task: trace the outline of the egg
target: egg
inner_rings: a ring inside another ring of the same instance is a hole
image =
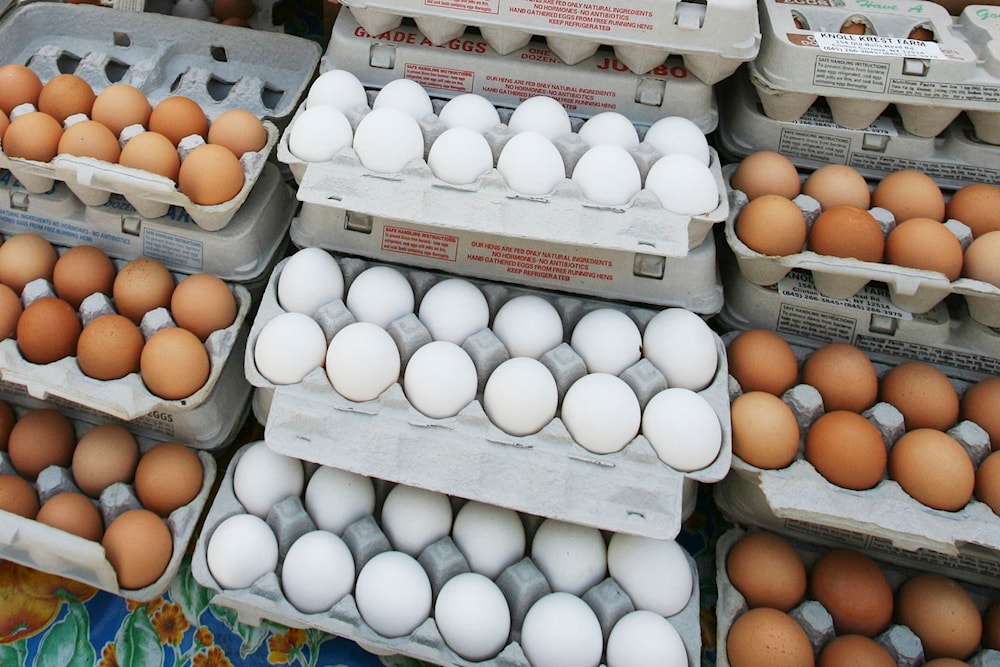
[[[786,156],[773,151],[761,150],[750,154],[741,160],[730,176],[730,184],[733,189],[742,191],[750,201],[764,194],[777,194],[793,200],[801,191],[801,181],[796,167]]]
[[[17,63],[8,63],[0,66],[0,111],[9,116],[12,110],[19,105],[27,103],[37,106],[38,98],[43,87],[43,83],[35,72],[27,66]],[[3,149],[10,156],[6,144]]]
[[[35,518],[39,522],[70,533],[87,540],[100,541],[103,535],[104,527],[103,519],[99,509],[92,499],[81,493],[70,491],[62,491],[48,498],[41,506]]]
[[[584,314],[573,328],[570,339],[570,345],[583,359],[587,366],[589,372],[600,372],[618,375],[641,359],[642,335],[636,323],[624,312],[618,309],[609,307],[598,307]]]
[[[52,280],[55,266],[58,256],[54,246],[42,236],[32,233],[19,233],[9,237],[0,246],[0,283],[7,285],[19,295],[26,284],[37,279]]]
[[[957,390],[948,377],[940,370],[928,362],[916,361],[908,361],[897,365],[889,369],[880,379],[879,394],[880,400],[890,403],[902,413],[906,429],[931,428],[944,431],[954,426],[958,420],[960,408],[960,400]]]
[[[872,194],[872,205],[891,211],[897,222],[919,217],[929,218],[939,222],[943,222],[946,206],[944,196],[939,185],[929,175],[914,169],[904,169],[888,174],[875,187]]]
[[[722,447],[723,437],[720,421],[712,406],[702,395],[683,387],[671,387],[654,394],[643,409],[640,430],[653,448],[659,459],[676,470],[690,472],[706,468],[716,459]]]
[[[433,113],[433,105],[427,92],[420,84],[413,80],[404,78],[390,80],[377,93],[372,103],[372,110],[376,110],[389,108],[399,110],[418,121]]]
[[[327,353],[327,341],[323,330],[316,320],[302,313],[289,312],[280,314],[267,322],[261,329],[253,346],[253,356],[256,369],[268,382],[278,385],[299,383],[309,372],[322,366]]]
[[[811,667],[815,664],[812,646],[807,635],[800,624],[785,612],[773,608],[761,607],[744,612],[733,621],[726,638],[726,653],[731,667],[756,667],[762,665],[773,667]]]
[[[157,308],[169,308],[175,284],[175,279],[168,269],[157,259],[146,257],[141,257],[129,261],[117,271],[112,287],[112,295],[116,311],[139,325],[146,313]]]
[[[355,577],[355,565],[353,556],[347,545],[339,536],[325,530],[313,530],[301,534],[289,547],[282,561],[281,574],[281,588],[286,598],[296,609],[305,614],[319,613],[328,610],[352,591]]]
[[[83,374],[98,380],[116,380],[140,371],[140,359],[145,340],[137,325],[126,317],[115,313],[106,313],[91,320],[82,328],[77,345],[77,362]]]
[[[138,169],[162,176],[176,182],[179,175],[181,161],[175,146],[168,138],[158,132],[144,131],[134,136],[127,141],[121,151],[118,161],[121,166]]]
[[[413,407],[427,417],[438,419],[454,417],[475,399],[478,387],[478,372],[472,359],[466,351],[457,344],[441,340],[424,344],[413,353],[405,367],[402,384],[405,395]]]
[[[657,159],[650,168],[646,176],[644,187],[655,195],[662,207],[674,213],[691,216],[708,214],[719,206],[720,194],[714,175],[708,167],[698,159],[683,153],[671,153]]]
[[[323,162],[331,160],[344,149],[352,146],[354,139],[354,131],[346,115],[338,108],[325,104],[317,104],[306,109],[294,118],[288,131],[288,148],[290,153],[300,160],[307,162]]]
[[[430,287],[421,299],[417,313],[418,317],[427,328],[433,339],[449,341],[460,345],[470,336],[488,327],[490,315],[489,308],[486,298],[480,288],[471,282],[462,278],[447,278],[437,282]]]
[[[202,342],[195,334],[181,327],[169,327],[158,331],[148,338],[142,349],[140,360],[140,374],[144,384],[151,393],[167,400],[179,400],[187,398],[203,387],[208,381],[211,369],[211,361],[207,350]]]
[[[206,559],[210,574],[222,589],[243,589],[249,587],[264,575],[275,571],[279,561],[278,541],[271,528],[263,519],[251,514],[235,514],[220,522],[208,538],[206,549]]]
[[[134,485],[137,496],[144,507],[163,517],[167,517],[171,512],[192,502],[201,490],[204,477],[203,466],[197,454],[191,449],[177,442],[165,441],[153,446],[140,457],[134,473]]]
[[[525,555],[527,540],[524,524],[520,514],[511,509],[470,499],[460,507],[454,517],[451,534],[451,538],[468,563],[471,570],[495,580],[505,569],[522,559]]]
[[[911,218],[895,226],[887,235],[885,247],[885,262],[898,266],[938,272],[942,274],[950,281],[957,280],[961,274],[963,263],[963,248],[961,243],[952,231],[941,223],[929,218]]]
[[[886,470],[888,454],[880,432],[872,423],[858,413],[845,410],[833,410],[823,414],[814,422],[806,435],[804,453],[805,457],[823,477],[833,484],[845,489],[862,490],[873,488],[881,482]]]
[[[478,131],[465,127],[454,127],[444,131],[432,142],[427,158],[427,164],[434,176],[443,181],[455,185],[466,185],[474,183],[493,168],[493,154],[489,143]]]
[[[235,322],[238,311],[238,304],[232,289],[218,276],[208,273],[195,273],[185,277],[177,283],[172,293],[169,307],[170,313],[177,325],[193,332],[203,342],[215,331],[229,327]]]
[[[84,299],[93,294],[100,293],[111,296],[117,269],[108,254],[94,245],[85,244],[69,248],[59,256],[53,266],[51,279],[55,293],[75,308],[79,308]]]
[[[311,475],[305,488],[303,499],[304,508],[318,528],[342,535],[348,526],[356,521],[375,512],[375,492],[373,480],[367,476],[329,466],[319,466]]]
[[[974,239],[969,245],[965,252],[962,275],[973,280],[981,281],[1000,288],[1000,272],[996,259],[1000,254],[1000,231],[985,233]]]
[[[191,98],[181,95],[174,95],[165,98],[158,102],[152,109],[149,116],[147,129],[166,136],[176,146],[187,136],[198,136],[205,140],[209,126],[209,121],[201,107]]]
[[[803,383],[813,386],[820,394],[823,399],[824,408],[828,411],[847,410],[860,413],[875,404],[878,393],[878,376],[871,361],[863,351],[848,343],[834,342],[825,344],[814,350],[807,356],[801,367],[801,378]]]
[[[19,158],[47,163],[57,155],[59,142],[63,132],[62,125],[50,115],[37,111],[30,111],[18,116],[10,122],[3,136],[3,152],[9,158]]]
[[[960,417],[974,422],[985,430],[989,434],[992,450],[1000,450],[1000,378],[991,377],[976,382],[967,388],[960,401]]]
[[[636,610],[627,613],[616,621],[608,635],[606,653],[606,660],[608,667],[638,667],[649,660],[654,664],[666,667],[685,667],[688,663],[687,651],[680,633],[668,620],[652,612],[641,610]]]
[[[727,354],[728,372],[737,381],[744,392],[763,391],[779,396],[797,383],[799,371],[797,358],[790,344],[779,334],[769,329],[754,328],[741,331],[731,338],[726,346]]]
[[[377,399],[387,389],[398,381],[401,368],[401,359],[399,350],[391,335],[384,328],[369,322],[352,322],[338,331],[330,341],[325,358],[325,365],[327,376],[336,391],[349,400],[359,402]]]
[[[124,128],[133,125],[138,125],[147,129],[152,110],[152,106],[143,92],[134,86],[119,81],[107,87],[98,93],[93,103],[91,114],[91,118],[109,128],[116,137],[120,136]]]
[[[805,598],[807,587],[807,573],[805,563],[791,544],[784,538],[774,533],[763,531],[748,532],[733,543],[725,559],[725,572],[733,586],[745,599],[749,607],[770,607],[787,612],[794,608]]]
[[[622,113],[611,111],[596,113],[586,120],[577,132],[578,137],[590,147],[605,144],[618,146],[627,151],[636,149],[639,144],[638,132],[630,119]]]
[[[432,601],[431,585],[427,573],[415,558],[403,552],[391,550],[379,553],[368,560],[360,570],[355,585],[355,600],[363,621],[375,632],[384,637],[391,638],[408,635],[430,616]]]
[[[8,454],[12,465],[19,475],[33,481],[42,470],[51,465],[55,465],[67,468],[71,466],[73,453],[77,441],[74,426],[65,415],[51,408],[36,408],[25,413],[17,421],[11,431],[8,443]]]
[[[1000,224],[997,220],[996,211],[1000,210],[1000,186],[990,183],[970,183],[963,186],[954,192],[946,204],[946,218],[960,221],[970,228],[974,238],[991,231],[1000,231]]]
[[[124,426],[114,423],[105,423],[93,427],[81,436],[73,452],[71,467],[73,478],[80,490],[96,499],[105,488],[115,483],[132,483],[139,458],[139,449],[135,438]]]
[[[55,118],[58,122],[63,123],[68,118],[76,114],[82,114],[90,117],[96,95],[89,83],[78,75],[67,73],[60,73],[46,81],[39,93],[38,101],[36,105],[37,110],[48,114]]]
[[[885,236],[880,225],[873,215],[867,210],[848,205],[837,205],[822,211],[811,226],[808,237],[808,248],[818,254],[844,258],[852,258],[867,262],[881,262],[885,249]]]
[[[34,519],[37,515],[40,505],[37,492],[30,482],[16,474],[0,474],[0,509],[28,519]]]
[[[620,585],[636,608],[655,612],[665,617],[670,617],[684,609],[692,595],[694,580],[686,552],[676,540],[668,539],[664,540],[624,533],[615,533],[609,538],[607,555],[609,575]]]
[[[920,428],[906,432],[895,442],[890,453],[888,465],[889,476],[898,483],[906,493],[918,502],[931,508],[946,511],[957,511],[965,507],[972,498],[975,484],[975,469],[971,459],[963,446],[952,436],[944,432],[929,428]]]
[[[483,408],[491,422],[510,435],[521,436],[537,433],[554,419],[558,408],[558,387],[552,372],[541,362],[531,357],[514,357],[501,362],[488,377],[483,394]]]
[[[706,136],[695,122],[683,116],[665,116],[654,122],[647,130],[642,140],[653,147],[654,151],[660,156],[672,153],[684,153],[696,158],[708,166],[711,162],[711,154]]]
[[[360,120],[354,132],[352,145],[362,165],[373,172],[382,173],[398,173],[412,161],[419,160],[424,157],[425,146],[423,132],[413,116],[397,108],[389,106],[378,109],[374,109]]]
[[[339,69],[332,69],[321,73],[310,85],[306,98],[305,104],[307,108],[325,105],[333,106],[342,112],[346,112],[359,107],[368,108],[368,100],[366,91],[357,76],[347,70]]]
[[[551,97],[543,95],[536,95],[528,98],[520,102],[514,109],[508,121],[508,129],[515,134],[528,131],[540,134],[551,141],[572,132],[572,126],[566,109],[560,102]]]
[[[305,486],[305,472],[302,461],[274,450],[263,441],[256,441],[244,449],[234,468],[233,481],[234,494],[247,512],[264,519],[271,507],[288,497],[301,495]]]
[[[876,561],[859,551],[840,547],[825,552],[813,563],[809,573],[809,593],[811,598],[821,603],[832,617],[837,634],[859,634],[872,638],[886,629],[892,621],[894,608],[892,585]]]
[[[495,128],[501,121],[499,114],[493,103],[483,96],[473,93],[462,93],[445,102],[438,114],[438,118],[447,128],[464,127],[482,133]]]
[[[151,585],[164,575],[173,552],[173,537],[167,525],[162,518],[147,509],[138,508],[124,511],[108,524],[101,542],[108,558],[116,573],[119,586],[127,590],[136,590]]]
[[[542,196],[550,194],[566,177],[566,169],[561,154],[549,138],[539,132],[524,130],[511,137],[504,145],[497,159],[496,167],[508,187],[516,193],[531,196]]]
[[[738,239],[750,249],[761,254],[771,256],[782,256],[794,254],[802,251],[806,243],[808,228],[803,211],[791,200],[779,194],[765,194],[752,199],[739,211],[734,224],[734,231]]]
[[[846,634],[835,637],[822,649],[817,657],[817,667],[835,667],[846,664],[866,665],[868,667],[893,667],[897,665],[895,658],[875,640],[859,634]]]
[[[786,467],[797,457],[800,439],[800,430],[795,414],[787,404],[775,395],[764,391],[754,390],[740,394],[731,404],[732,449],[734,454],[750,465],[765,469],[780,469]]]
[[[848,165],[832,163],[822,166],[808,175],[801,188],[803,194],[810,196],[818,202],[823,210],[838,205],[848,205],[867,210],[871,205],[871,192],[867,182],[860,172]]]
[[[68,303],[57,297],[44,296],[35,300],[24,309],[18,321],[15,334],[21,355],[28,361],[35,364],[48,364],[76,355],[78,339],[82,331],[82,325],[75,309]]]
[[[283,310],[312,316],[321,306],[344,297],[344,275],[338,262],[330,253],[320,247],[306,247],[296,251],[285,263],[278,275],[276,289],[276,294],[279,304]]]
[[[521,645],[532,667],[595,667],[600,661],[603,651],[603,636],[600,623],[594,611],[580,598],[569,593],[556,591],[542,596],[528,609],[521,626]]]
[[[642,187],[641,177],[636,162],[626,149],[616,144],[605,143],[591,146],[579,159],[573,169],[571,179],[580,189],[585,199],[596,204],[607,206],[625,206],[638,194]]]
[[[629,385],[618,376],[606,373],[587,373],[571,384],[563,399],[560,416],[573,441],[594,454],[609,454],[620,451],[639,434],[642,415],[638,399]]]
[[[607,548],[600,530],[591,526],[570,523],[549,517],[543,520],[532,537],[530,553],[532,560],[545,577],[553,591],[560,591],[580,596],[607,576]]]
[[[434,603],[434,619],[446,645],[465,659],[476,662],[494,658],[507,644],[511,626],[511,611],[503,592],[491,579],[474,572],[463,572],[447,580],[441,588]]]
[[[969,659],[976,651],[982,636],[982,618],[974,600],[968,592],[954,580],[941,574],[927,572],[911,576],[900,585],[895,595],[895,620],[911,629],[920,638],[926,659],[947,657],[963,660]]]
[[[177,179],[178,190],[191,199],[194,204],[205,206],[218,205],[234,199],[243,189],[245,182],[245,174],[239,160],[230,149],[214,144],[201,144],[190,151],[181,163]]]

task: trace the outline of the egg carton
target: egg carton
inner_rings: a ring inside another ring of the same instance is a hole
[[[749,531],[739,528],[730,528],[721,535],[717,543],[715,559],[717,595],[716,614],[717,629],[716,660],[717,667],[729,667],[730,663],[727,648],[728,633],[736,619],[748,609],[747,601],[733,585],[727,574],[726,562],[732,546]],[[889,652],[900,667],[915,667],[924,663],[923,647],[918,637],[907,626],[892,622],[888,628],[873,639]],[[819,601],[807,599],[790,612],[802,626],[816,652],[835,636],[831,617]],[[980,611],[984,611],[992,601],[999,600],[994,581],[982,586],[972,586],[959,582],[972,597]],[[907,579],[920,573],[920,570],[899,568],[876,561],[894,591]],[[808,568],[827,550],[806,542],[789,540]],[[982,648],[968,660],[968,664],[977,667],[994,667],[1000,664],[1000,651]],[[854,545],[826,545],[832,548],[851,548],[865,552]],[[869,554],[878,559],[879,554]]]
[[[967,117],[961,115],[936,137],[919,137],[904,130],[898,117],[889,110],[864,128],[850,129],[836,123],[827,105],[819,100],[796,120],[775,120],[764,114],[756,94],[744,70],[720,84],[721,121],[716,134],[716,145],[724,162],[737,162],[755,152],[768,150],[780,153],[801,169],[811,171],[828,164],[844,164],[852,167],[869,180],[879,180],[889,174],[906,169],[918,170],[933,178],[942,189],[956,190],[969,183],[1000,183],[1000,147],[978,141]]]
[[[43,82],[60,73],[72,73],[85,79],[97,93],[113,83],[129,83],[146,94],[152,105],[172,95],[188,96],[199,104],[210,121],[228,109],[247,109],[263,120],[268,140],[261,152],[246,154],[241,161],[245,179],[239,194],[227,202],[209,206],[194,204],[171,179],[140,170],[89,158],[61,154],[48,163],[5,156],[0,145],[0,168],[9,169],[30,193],[45,193],[57,182],[64,182],[86,206],[102,206],[115,194],[121,194],[143,217],[156,218],[167,215],[172,207],[181,207],[201,229],[215,231],[224,228],[247,198],[280,134],[279,123],[284,124],[305,88],[319,55],[319,45],[302,38],[147,13],[119,12],[110,23],[106,8],[75,4],[46,2],[18,6],[0,24],[0,61],[26,63]],[[182,150],[194,148],[201,139],[192,136],[182,141]]]
[[[874,6],[862,0],[847,0],[835,3],[795,4],[766,0],[760,2],[761,43],[759,55],[747,68],[766,115],[777,120],[796,120],[823,95],[837,124],[860,130],[875,121],[890,104],[894,105],[907,132],[929,138],[940,134],[963,110],[969,116],[979,140],[994,144],[1000,143],[1000,65],[996,51],[997,28],[994,10],[976,5],[968,6],[955,18],[939,5],[912,0]],[[844,22],[856,20],[866,25],[868,35],[846,35],[839,32]],[[935,42],[906,39],[915,26],[932,31]],[[805,26],[797,29],[795,20]]]
[[[233,491],[233,470],[244,448],[234,455],[208,512],[192,556],[192,573],[196,581],[213,592],[212,603],[236,610],[242,622],[257,626],[266,619],[292,628],[313,628],[348,639],[374,652],[407,656],[432,663],[471,667],[528,667],[529,663],[520,645],[520,624],[531,605],[551,589],[538,567],[527,556],[500,573],[495,580],[507,599],[511,610],[512,626],[510,641],[496,657],[477,662],[470,661],[456,654],[445,642],[432,616],[407,635],[391,638],[382,636],[364,622],[351,592],[325,612],[310,614],[300,612],[285,598],[280,581],[281,560],[276,572],[266,574],[245,589],[223,589],[213,577],[207,563],[207,545],[216,527],[228,517],[247,513]],[[316,528],[298,496],[289,496],[272,507],[266,520],[276,535],[282,556],[298,536]],[[468,564],[450,537],[444,537],[425,548],[418,559],[427,571],[435,594],[453,576],[469,570]],[[356,573],[374,556],[391,548],[376,518],[369,515],[346,527],[343,537],[354,555]],[[596,611],[605,635],[619,618],[635,607],[616,581],[609,577],[580,596]],[[667,619],[678,631],[685,645],[689,667],[699,666],[701,649],[699,588],[695,584],[686,607]],[[699,581],[694,559],[687,555],[694,582]]]
[[[266,389],[266,440],[275,450],[294,457],[383,479],[608,530],[662,539],[673,539],[694,508],[697,484],[717,482],[727,474],[732,451],[724,348],[718,339],[719,367],[710,385],[698,393],[714,408],[722,428],[722,447],[715,461],[701,470],[684,473],[663,463],[641,433],[616,454],[592,454],[573,440],[559,416],[534,435],[515,437],[500,430],[487,416],[481,402],[482,390],[491,371],[508,357],[505,347],[488,328],[470,336],[463,345],[478,367],[479,387],[478,397],[452,418],[435,419],[425,416],[410,404],[399,381],[376,399],[357,403],[334,390],[323,367],[311,371],[298,384],[276,385],[259,374],[253,354],[259,333],[268,322],[284,312],[276,300],[276,286],[284,261],[273,272],[249,334],[243,371],[251,386]],[[536,294],[552,302],[563,318],[565,332],[588,310],[614,304],[488,283],[478,283],[494,314],[501,304],[519,294]],[[556,378],[560,398],[573,381],[586,372],[581,357],[565,342],[541,358]],[[643,359],[620,375],[635,390],[641,406],[666,384],[662,375]],[[414,314],[390,324],[405,366],[410,354],[431,337]],[[355,320],[340,300],[327,305],[315,317],[324,324],[328,340],[341,328]],[[417,301],[442,276],[411,269],[404,273],[413,286]],[[370,264],[366,260],[338,258],[347,284]],[[656,310],[627,307],[623,310],[643,329]]]
[[[897,482],[886,475],[874,488],[862,491],[847,490],[826,480],[804,457],[804,442],[812,423],[824,413],[822,399],[813,387],[800,383],[781,396],[794,413],[799,424],[801,438],[798,455],[789,466],[776,470],[758,468],[734,455],[729,476],[712,489],[717,506],[728,518],[833,546],[850,544],[891,563],[910,564],[978,583],[995,583],[1000,569],[1000,518],[984,503],[974,498],[962,509],[952,512],[929,508],[908,495]],[[877,427],[889,449],[905,431],[902,414],[888,403],[880,400],[862,414]],[[976,467],[991,451],[988,433],[970,420],[961,420],[947,432],[964,446]],[[815,347],[791,345],[801,363]],[[960,395],[972,384],[960,378],[950,377]],[[731,377],[731,392],[734,399],[742,392],[737,381]],[[891,367],[873,361],[879,378]],[[728,342],[736,332],[725,333],[723,340]]]
[[[196,451],[203,468],[203,484],[193,500],[172,512],[165,519],[173,540],[172,554],[164,573],[153,582],[139,589],[122,589],[116,575],[102,544],[0,509],[0,557],[32,568],[78,581],[102,590],[140,602],[151,601],[163,595],[169,588],[192,542],[216,480],[217,466],[214,456],[205,451]],[[100,496],[98,504],[106,526],[122,512],[141,507],[132,483],[119,482],[107,487]],[[41,472],[33,484],[42,502],[55,494],[65,491],[79,491],[68,468],[50,466]],[[27,410],[55,406],[40,401],[11,399],[11,404],[18,416]],[[78,439],[92,427],[105,422],[71,417]],[[164,440],[150,438],[130,428],[142,453]],[[0,474],[17,474],[6,452],[0,452]]]
[[[618,111],[639,124],[650,125],[663,116],[681,116],[693,121],[708,135],[718,124],[718,112],[713,86],[698,79],[684,64],[680,56],[670,56],[661,64],[641,76],[630,71],[617,59],[611,48],[603,47],[571,66],[567,66],[541,42],[537,40],[499,54],[479,32],[469,31],[440,47],[433,44],[408,20],[390,30],[373,35],[360,26],[351,11],[340,11],[334,22],[326,51],[320,62],[320,73],[334,68],[350,71],[368,88],[377,89],[398,78],[409,78],[421,84],[435,98],[450,98],[462,93],[474,93],[484,96],[498,106],[512,108],[528,97],[543,94],[559,101],[571,116],[586,117],[605,111]]]

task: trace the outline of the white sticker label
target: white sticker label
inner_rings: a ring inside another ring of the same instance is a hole
[[[859,35],[821,32],[815,34],[816,43],[822,51],[859,55],[943,60],[947,59],[936,42],[901,38],[893,38],[870,35]]]

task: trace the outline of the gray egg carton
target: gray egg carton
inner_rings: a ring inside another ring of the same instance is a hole
[[[1000,565],[1000,517],[974,496],[964,508],[953,512],[931,509],[910,496],[886,473],[874,488],[862,491],[846,490],[826,480],[804,457],[804,442],[811,425],[824,413],[822,399],[814,387],[799,382],[780,397],[793,410],[800,427],[800,450],[791,465],[779,470],[760,469],[734,455],[729,476],[713,488],[715,501],[723,513],[732,519],[831,545],[854,544],[886,561],[914,564],[977,583],[995,582]],[[862,414],[878,429],[888,451],[905,432],[902,414],[887,402],[879,401]],[[980,426],[968,420],[961,420],[947,432],[965,447],[975,467],[991,452],[989,436]],[[791,345],[801,363],[818,346]],[[949,376],[960,395],[973,383]],[[736,379],[729,378],[733,399],[742,392]],[[891,367],[874,361],[879,378]],[[722,339],[728,342],[737,332],[728,332]]]
[[[970,5],[956,18],[939,5],[910,0],[874,6],[861,0],[819,4],[794,4],[765,0],[760,3],[761,45],[757,58],[747,67],[767,116],[781,121],[798,119],[822,95],[826,100],[836,123],[855,129],[867,127],[893,103],[907,132],[926,137],[938,136],[963,110],[968,115],[980,140],[1000,144],[1000,61],[997,54],[997,21],[987,6]],[[842,35],[839,31],[844,22],[856,20],[868,26],[866,36]],[[905,39],[916,26],[931,30],[936,41],[929,43]],[[796,28],[796,19],[805,27]]]
[[[362,646],[383,652],[407,656],[432,663],[471,667],[530,667],[519,642],[520,624],[531,605],[552,589],[538,568],[528,556],[501,572],[495,580],[508,600],[512,618],[510,641],[496,657],[478,662],[466,660],[450,649],[444,641],[432,616],[407,635],[393,638],[383,637],[365,623],[351,592],[325,612],[306,614],[299,611],[284,597],[280,581],[281,558],[276,571],[264,575],[246,589],[223,589],[213,577],[207,563],[207,545],[216,527],[228,517],[247,513],[233,491],[233,472],[245,446],[234,454],[206,517],[192,556],[192,573],[198,583],[214,592],[212,602],[236,610],[243,622],[258,625],[265,619],[296,628],[313,628],[354,641]],[[427,571],[435,595],[450,577],[469,570],[468,563],[450,537],[446,536],[426,547],[417,559]],[[278,539],[279,554],[283,555],[296,538],[315,527],[298,496],[289,496],[273,506],[266,519]],[[613,578],[608,577],[580,596],[595,610],[606,636],[615,622],[635,606]],[[354,556],[356,573],[372,557],[391,548],[376,518],[370,514],[348,526],[342,536]],[[686,647],[689,667],[700,665],[701,642],[699,589],[696,583],[686,606],[668,619],[678,631]],[[698,581],[697,567],[692,557],[688,556],[694,582]]]
[[[742,528],[731,528],[720,536],[716,549],[715,561],[717,594],[716,615],[716,664],[720,667],[729,667],[727,638],[734,621],[749,608],[746,600],[730,581],[726,569],[726,561],[733,545],[742,537],[750,532]],[[873,639],[890,653],[900,667],[915,667],[924,664],[923,645],[910,628],[893,622],[889,627]],[[789,613],[803,628],[817,654],[835,635],[832,618],[819,602],[808,597]],[[991,602],[1000,599],[994,580],[981,586],[973,586],[959,582],[972,597],[982,613]],[[811,542],[809,536],[789,540],[808,568],[827,550]],[[884,563],[878,563],[893,589],[897,589],[905,580],[920,573],[919,569],[900,568]],[[1000,664],[1000,650],[981,649],[967,661],[972,667],[995,667]],[[880,561],[883,554],[869,552],[865,546],[848,544],[846,546],[865,553]],[[824,545],[830,548],[844,548],[845,543]]]
[[[303,38],[148,13],[116,12],[114,21],[108,21],[107,8],[76,4],[43,2],[23,5],[12,10],[0,24],[0,61],[28,64],[44,82],[60,73],[73,73],[85,79],[97,93],[116,82],[131,84],[146,94],[152,105],[171,95],[184,95],[198,102],[210,121],[228,109],[239,108],[249,110],[263,120],[269,138],[263,150],[243,156],[244,185],[234,199],[215,205],[197,205],[177,190],[175,182],[159,175],[90,158],[60,155],[48,163],[8,157],[0,151],[0,167],[10,170],[30,193],[45,193],[57,182],[63,182],[86,206],[102,206],[114,194],[122,194],[143,217],[156,218],[166,215],[172,206],[183,208],[198,227],[211,231],[224,228],[247,199],[287,119],[304,90],[319,55],[319,45]],[[182,152],[195,148],[201,140],[192,136],[181,143]]]
[[[186,555],[212,491],[217,471],[216,459],[207,452],[197,451],[203,470],[202,485],[194,500],[170,513],[165,519],[173,540],[172,555],[163,574],[153,582],[139,589],[124,589],[119,586],[116,574],[101,544],[36,521],[0,510],[0,557],[49,573],[66,577],[139,602],[151,601],[161,596],[168,590]],[[96,502],[106,526],[122,512],[142,507],[135,493],[134,484],[119,482],[106,487]],[[79,491],[68,468],[50,466],[40,472],[33,485],[42,502],[61,491]],[[27,399],[3,397],[13,407],[18,418],[27,410],[45,407],[63,410],[51,404]],[[84,419],[71,417],[78,440],[92,427],[107,422],[91,416]],[[125,425],[135,437],[141,453],[166,440],[162,437],[151,439]],[[6,452],[0,452],[0,474],[17,474]]]
[[[489,375],[509,354],[489,328],[470,336],[463,345],[476,364],[479,375],[479,395],[452,418],[434,419],[423,415],[409,403],[398,381],[376,399],[363,402],[350,401],[334,390],[323,368],[314,369],[297,384],[275,385],[259,374],[254,361],[254,347],[260,331],[270,320],[284,312],[276,299],[276,286],[284,261],[274,270],[249,333],[243,370],[249,383],[272,394],[267,405],[267,441],[274,449],[290,456],[396,482],[608,530],[662,539],[674,538],[693,509],[696,484],[717,482],[727,474],[732,454],[725,349],[718,339],[719,367],[710,385],[699,392],[714,408],[722,428],[722,447],[714,462],[699,471],[680,472],[660,461],[646,438],[640,434],[617,453],[596,455],[575,442],[558,416],[536,434],[520,437],[508,435],[490,421],[481,403],[482,390]],[[551,301],[563,318],[565,332],[590,309],[615,304],[490,283],[478,283],[493,313],[507,300],[519,294],[536,294]],[[553,373],[561,397],[573,381],[587,372],[582,360],[566,341],[541,358]],[[634,389],[642,407],[667,382],[647,359],[642,359],[619,376]],[[430,340],[430,334],[414,314],[399,319],[388,327],[401,351],[403,366],[419,345]],[[327,339],[355,319],[339,299],[322,308],[315,317],[323,322]],[[418,299],[443,276],[419,270],[404,270]],[[339,258],[346,284],[371,264],[361,259]],[[622,307],[641,329],[657,311],[646,308]],[[541,483],[540,471],[548,471],[544,479],[560,483]]]
[[[561,102],[571,116],[586,117],[605,111],[618,111],[639,124],[649,125],[664,116],[681,116],[693,121],[708,135],[719,123],[714,87],[694,76],[677,56],[671,56],[661,65],[642,75],[629,71],[616,59],[613,51],[606,47],[568,67],[541,42],[535,41],[501,54],[492,48],[482,35],[470,31],[450,42],[447,49],[435,46],[412,23],[404,22],[391,30],[374,36],[362,29],[351,11],[340,11],[334,22],[326,52],[320,62],[320,73],[334,68],[350,71],[368,88],[379,89],[394,79],[409,78],[421,84],[433,97],[448,98],[467,92],[482,95],[498,106],[511,108],[528,97],[543,93]]]
[[[961,115],[936,137],[921,137],[908,133],[894,114],[886,113],[864,128],[851,129],[835,123],[827,105],[817,102],[796,120],[784,121],[770,118],[762,111],[756,92],[743,70],[719,85],[720,121],[716,135],[717,147],[725,162],[737,162],[757,151],[768,150],[781,153],[800,169],[812,171],[830,163],[850,165],[868,179],[878,180],[899,170],[915,169],[933,178],[942,189],[956,190],[971,182],[1000,184],[1000,147],[976,140],[972,126],[967,117]]]

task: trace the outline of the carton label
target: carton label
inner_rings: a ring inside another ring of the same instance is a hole
[[[880,56],[889,57],[942,60],[947,59],[937,43],[922,40],[864,35],[819,32],[814,34],[816,44],[822,51],[863,56]]]

